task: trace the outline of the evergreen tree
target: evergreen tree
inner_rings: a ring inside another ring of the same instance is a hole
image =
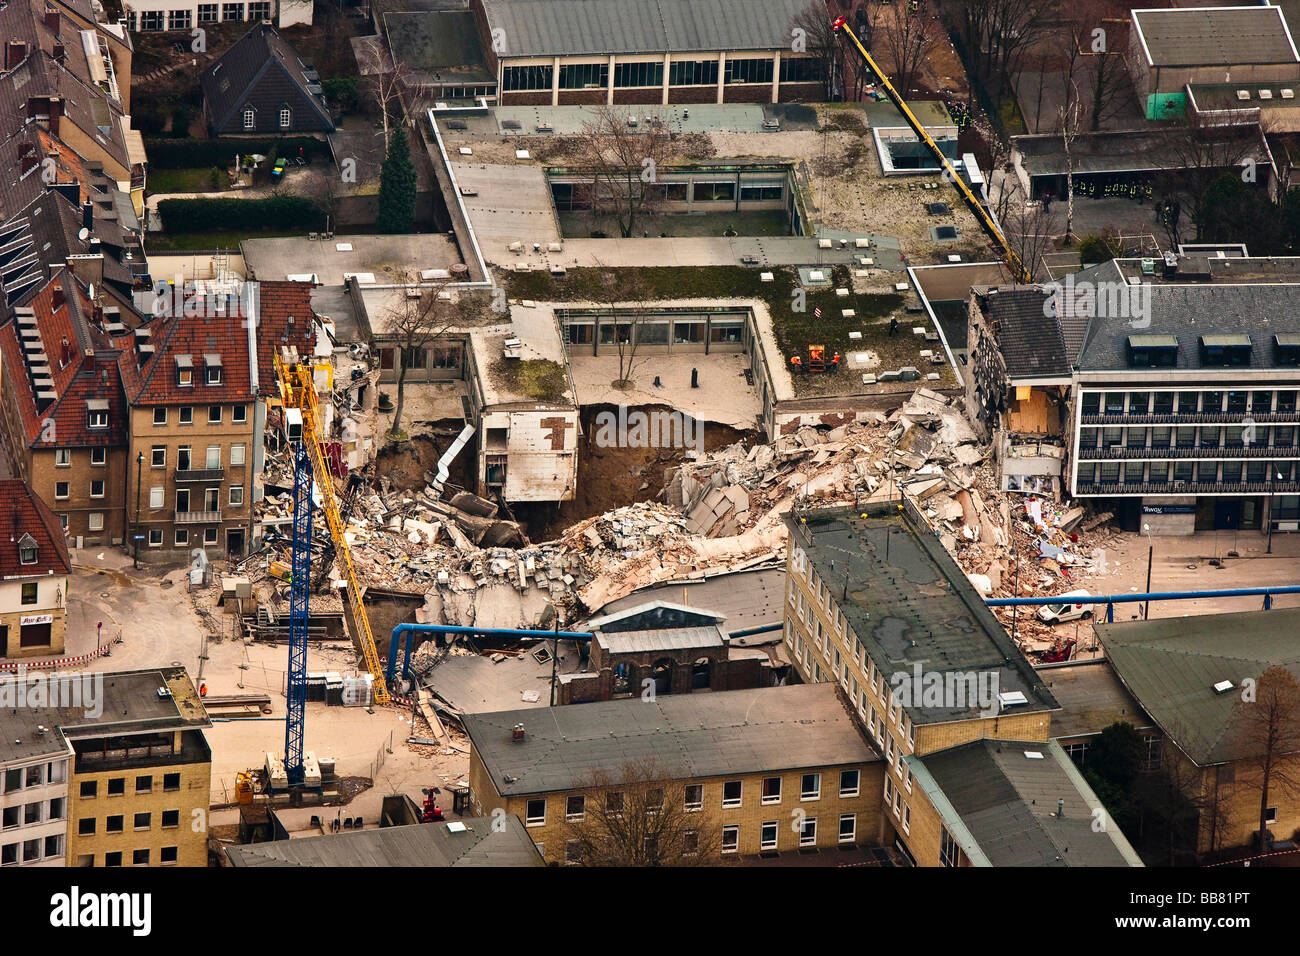
[[[377,232],[388,234],[411,233],[414,225],[416,193],[416,173],[410,157],[408,141],[404,130],[399,128],[394,131],[381,172],[381,182],[378,201]]]

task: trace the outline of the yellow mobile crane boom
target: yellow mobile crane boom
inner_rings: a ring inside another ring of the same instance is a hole
[[[1002,232],[985,207],[953,167],[951,163],[909,108],[901,96],[849,26],[844,15],[833,20],[832,31],[841,31],[849,38],[867,65],[876,76],[893,104],[899,109],[912,129],[929,148],[944,168],[944,174],[961,192],[968,206],[1000,249],[1011,271],[1020,282],[1029,283],[1033,281],[1032,274],[1008,243]]]
[[[390,697],[344,533],[345,526],[340,514],[334,491],[333,479],[320,447],[320,420],[312,368],[310,362],[299,362],[291,354],[289,362],[276,355],[275,362],[284,409],[296,408],[302,413],[302,440],[308,449],[328,526],[346,585],[345,601],[350,611],[356,637],[369,671],[373,676],[373,700],[377,703],[387,703]]]

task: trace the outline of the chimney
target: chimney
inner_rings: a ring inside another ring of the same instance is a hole
[[[66,336],[63,336],[61,343],[61,367],[66,367],[72,359],[72,348]]]
[[[64,294],[61,282],[56,282],[53,287],[52,292],[52,307],[51,311],[56,311],[64,306]],[[66,345],[66,337],[64,341]]]
[[[23,177],[29,173],[39,165],[39,161],[34,152],[23,154],[21,161],[21,169],[20,173]]]
[[[52,135],[57,137],[59,135],[60,123],[60,119],[64,111],[63,101],[61,97],[55,96],[49,98],[49,130]]]
[[[89,199],[82,203],[82,225],[88,229],[93,229],[94,223],[94,205]]]
[[[525,742],[526,738],[525,728],[523,723],[518,723],[513,727],[512,734],[512,741],[518,743]]]
[[[6,71],[12,70],[26,58],[27,54],[27,44],[23,41],[15,37],[10,39],[6,45],[4,62]]]
[[[60,18],[58,10],[52,7],[46,7],[44,13],[44,19],[47,28],[58,37],[60,30]]]
[[[61,63],[65,62],[66,52],[65,45],[60,41],[55,40],[52,49],[52,57],[56,62]]]

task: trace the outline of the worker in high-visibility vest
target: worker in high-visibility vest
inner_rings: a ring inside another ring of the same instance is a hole
[[[790,361],[791,365],[795,367],[796,371],[800,369],[802,365],[802,361],[800,357],[796,354],[791,357]]]

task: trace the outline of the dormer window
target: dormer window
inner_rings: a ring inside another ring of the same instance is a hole
[[[1221,367],[1236,367],[1249,366],[1251,359],[1251,338],[1245,334],[1212,334],[1200,336],[1202,366]]]
[[[181,387],[192,387],[194,383],[194,374],[193,361],[191,355],[179,355],[175,358],[177,371],[177,384]]]
[[[205,381],[207,385],[219,385],[222,381],[222,362],[220,354],[204,354],[205,376]]]
[[[38,550],[36,540],[29,534],[25,534],[18,540],[18,548],[20,564],[25,565],[37,564],[38,559]]]
[[[88,427],[94,429],[107,428],[109,423],[109,413],[107,400],[101,399],[87,400],[88,418]]]

